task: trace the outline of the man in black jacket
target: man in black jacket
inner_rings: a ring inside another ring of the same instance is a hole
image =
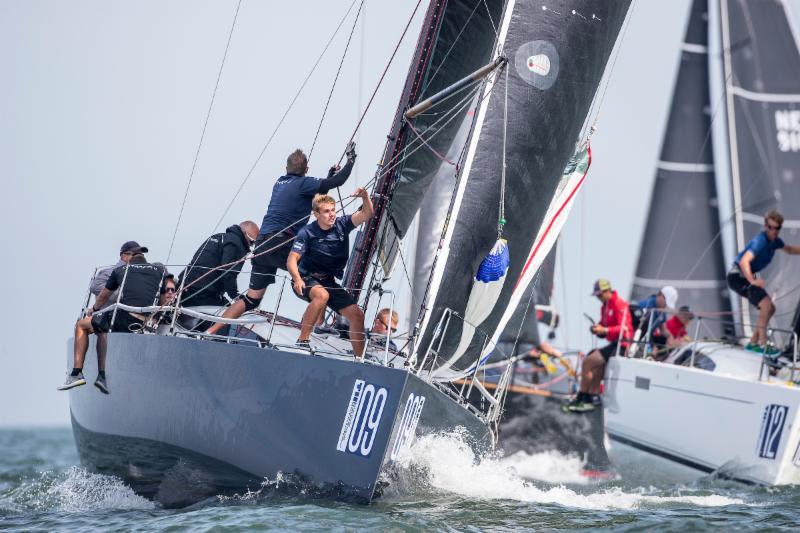
[[[214,306],[223,306],[238,296],[237,278],[243,266],[243,259],[249,251],[259,232],[259,226],[254,221],[245,221],[240,224],[228,227],[225,232],[212,235],[197,249],[189,266],[180,275],[176,286],[184,288],[180,301],[182,305],[193,306],[209,305]],[[229,300],[225,299],[226,294]]]
[[[287,259],[297,232],[305,226],[310,215],[314,196],[318,194],[323,194],[344,184],[351,172],[356,158],[355,143],[350,142],[346,148],[347,162],[343,168],[332,167],[325,179],[308,176],[308,157],[298,148],[287,157],[286,174],[278,179],[272,188],[272,195],[254,247],[254,255],[251,261],[252,269],[248,291],[234,302],[223,314],[223,318],[238,318],[245,312],[258,308],[269,285],[274,283],[278,269],[286,269]],[[222,323],[215,323],[206,333],[216,334],[226,325]]]
[[[87,311],[87,315],[76,323],[74,339],[74,367],[58,390],[68,390],[86,383],[82,370],[89,343],[89,335],[112,332],[135,332],[140,330],[146,318],[142,315],[118,309],[103,311],[113,291],[119,291],[118,303],[134,307],[150,307],[157,303],[162,282],[167,274],[163,266],[147,263],[143,252],[147,248],[140,247],[131,251],[132,255],[128,263],[114,270],[91,308]],[[103,394],[108,394],[108,389],[105,372],[106,347],[105,343],[97,343],[98,375],[95,385]]]

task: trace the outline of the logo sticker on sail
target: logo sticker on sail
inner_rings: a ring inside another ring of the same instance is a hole
[[[783,152],[800,152],[800,110],[794,109],[780,109],[775,111],[775,116],[776,136],[778,143],[778,148]]]
[[[774,460],[777,456],[783,429],[788,413],[788,407],[776,404],[769,404],[765,408],[758,440],[757,453],[759,457]]]
[[[516,50],[514,63],[518,75],[527,83],[541,90],[549,89],[557,78],[559,70],[559,55],[553,44],[548,41],[538,40],[523,44]]]
[[[388,390],[384,387],[368,383],[360,379],[356,379],[344,418],[336,448],[339,451],[353,454],[368,457],[372,450],[382,415],[388,396]]]
[[[407,399],[398,431],[390,456],[391,460],[396,460],[400,453],[409,448],[414,438],[416,429],[425,401],[425,397],[423,396],[410,393]]]

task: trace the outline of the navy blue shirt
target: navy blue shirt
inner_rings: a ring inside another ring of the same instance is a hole
[[[764,230],[750,240],[742,251],[736,256],[735,263],[738,265],[743,256],[748,251],[752,252],[753,258],[750,263],[751,273],[756,273],[762,270],[770,263],[774,256],[776,250],[784,247],[785,243],[779,237],[773,241],[769,241]]]
[[[271,198],[260,229],[260,235],[285,231],[295,236],[306,223],[311,212],[311,206],[314,195],[318,193],[322,179],[306,176],[287,175],[279,178],[273,187]]]
[[[330,275],[336,278],[341,278],[348,259],[349,251],[349,233],[355,229],[351,215],[347,215],[336,218],[334,225],[328,230],[323,230],[316,221],[303,227],[297,234],[291,251],[302,254],[298,267],[301,275],[316,274]]]

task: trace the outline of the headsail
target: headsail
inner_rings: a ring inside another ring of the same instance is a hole
[[[730,311],[721,241],[719,237],[719,220],[711,137],[711,109],[709,92],[708,43],[708,0],[694,0],[691,7],[666,129],[644,230],[632,293],[632,300],[640,300],[669,284],[679,289],[679,305],[690,305],[694,311],[725,312]],[[723,320],[730,320],[727,315],[705,318],[700,335],[718,337],[724,334]]]
[[[555,245],[547,256],[533,282],[529,284],[513,314],[498,338],[498,345],[507,357],[525,352],[538,345],[541,340],[539,323],[546,323],[552,328],[555,320],[551,304],[551,300],[554,283],[556,249],[558,245]]]
[[[504,151],[504,130],[506,131],[505,156],[508,165],[505,198],[506,223],[503,230],[510,254],[507,280],[485,320],[476,325],[496,339],[509,319],[538,268],[554,242],[564,214],[574,198],[577,183],[567,180],[572,185],[559,190],[559,185],[564,183],[563,167],[573,154],[575,144],[627,11],[629,2],[564,2],[552,8],[539,2],[511,0],[507,3],[499,28],[499,40],[495,55],[502,53],[508,57],[508,76],[498,76],[485,88],[443,234],[442,245],[435,263],[421,321],[416,353],[427,350],[445,308],[464,315],[474,279],[480,263],[496,242],[501,196],[500,178]],[[460,325],[452,325],[443,335],[436,364],[443,373],[450,367],[457,373],[466,370],[481,350],[484,340],[475,337],[463,359],[456,351],[461,335]],[[581,146],[569,176],[589,166],[589,146]],[[508,101],[508,123],[503,122]]]
[[[800,243],[800,54],[798,50],[798,33],[783,1],[748,2],[741,0],[720,0],[720,20],[723,54],[728,142],[735,228],[735,244],[739,250],[763,228],[763,213],[772,208],[780,210],[786,219],[780,236],[789,243]],[[775,328],[791,329],[795,322],[800,294],[800,269],[796,259],[777,252],[772,263],[764,272],[768,281],[767,289],[778,309],[770,324]],[[741,305],[745,334],[755,321],[748,310],[753,308],[744,300]]]

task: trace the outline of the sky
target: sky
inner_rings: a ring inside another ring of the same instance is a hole
[[[8,304],[0,311],[6,330],[0,351],[6,377],[0,390],[0,425],[49,425],[69,423],[68,395],[55,391],[67,368],[68,341],[95,267],[116,262],[120,245],[131,238],[150,248],[149,260],[166,262],[174,233],[175,241],[169,263],[186,263],[197,246],[214,231],[250,218],[260,224],[274,179],[282,173],[286,155],[297,147],[310,148],[355,14],[353,10],[270,144],[266,143],[352,0],[298,2],[242,1],[194,173],[192,169],[238,1],[0,0],[0,176],[3,192],[0,198],[0,246],[4,249],[0,286]],[[597,314],[597,303],[588,297],[593,279],[606,276],[625,294],[629,293],[690,1],[637,0],[610,80],[593,141],[593,165],[564,232],[556,292],[567,341],[574,347],[589,343],[582,312]],[[310,163],[311,174],[322,175],[339,157],[416,3],[412,0],[366,1]],[[388,133],[424,12],[424,5],[417,13],[357,137],[359,157],[355,173],[342,192],[372,178]],[[174,229],[191,174],[191,183],[178,232]],[[797,15],[800,0],[791,3]]]

